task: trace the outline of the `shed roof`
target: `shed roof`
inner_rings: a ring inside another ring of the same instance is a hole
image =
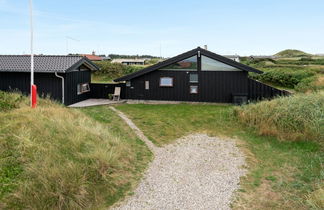
[[[56,56],[48,55],[34,55],[34,72],[51,73],[57,72],[60,73],[65,73],[71,70],[75,69],[83,64],[87,66],[92,70],[98,70],[98,67],[85,57],[79,56],[64,56],[54,55]],[[30,55],[0,55],[0,72],[30,72],[30,68],[31,64],[30,60]]]
[[[199,53],[206,56],[224,63],[237,68],[244,71],[258,73],[264,73],[261,71],[246,65],[237,62],[223,56],[219,55],[207,50],[206,50],[199,47],[192,50],[179,55],[166,60],[151,66],[144,69],[127,75],[116,79],[113,81],[117,82],[122,81],[126,81],[140,76],[151,72],[157,70],[174,63],[185,59],[198,54]]]

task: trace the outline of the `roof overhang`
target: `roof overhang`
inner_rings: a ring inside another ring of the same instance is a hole
[[[174,63],[183,60],[192,56],[197,55],[200,53],[200,55],[204,55],[211,58],[234,67],[243,71],[252,72],[261,74],[263,72],[259,70],[243,64],[237,62],[228,58],[227,58],[199,47],[192,50],[179,55],[166,60],[151,66],[144,69],[127,75],[116,79],[113,81],[117,82],[130,80],[132,79],[151,72],[157,70]]]

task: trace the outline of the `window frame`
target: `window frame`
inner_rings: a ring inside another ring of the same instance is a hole
[[[126,87],[131,87],[131,81],[129,80],[127,81],[126,82]]]
[[[77,95],[80,95],[85,93],[90,92],[90,84],[88,83],[78,83],[77,86]],[[83,88],[84,86],[88,88],[84,89]]]
[[[144,83],[146,84],[144,85],[145,87],[144,86],[145,90],[149,90],[149,87],[150,85],[148,80],[147,79]]]
[[[189,88],[189,93],[192,94],[199,94],[199,86],[197,85],[190,85]],[[197,91],[196,92],[192,92],[191,89],[192,91],[192,87],[196,87]]]
[[[199,83],[199,74],[197,73],[190,73],[189,76],[189,83]],[[197,76],[197,80],[196,81],[192,81],[191,79],[191,75],[196,75]]]
[[[174,85],[174,78],[172,77],[160,77],[159,83],[159,87],[173,87]],[[170,85],[164,85],[161,83],[162,79],[171,79],[171,83],[173,84]]]

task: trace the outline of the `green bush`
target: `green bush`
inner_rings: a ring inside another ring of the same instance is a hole
[[[284,140],[315,140],[324,143],[324,92],[315,92],[317,93],[305,94],[297,94],[293,96],[277,98],[271,101],[263,101],[258,103],[246,105],[238,108],[236,108],[236,113],[240,121],[247,125],[257,128],[260,134],[276,136]]]
[[[298,60],[277,60],[277,64],[294,65],[324,65],[324,59],[313,59],[309,57],[303,57],[305,58],[301,58]]]
[[[281,68],[274,68],[272,69],[267,71],[262,74],[253,74],[255,73],[250,74],[251,79],[259,80],[264,82],[268,82],[279,85],[285,87],[291,88],[295,88],[299,83],[303,81],[305,86],[305,84],[309,84],[314,78],[312,77],[316,74],[314,71],[310,70],[301,70],[291,69],[285,68],[287,69]]]
[[[16,108],[18,108],[20,103],[22,102],[23,98],[23,96],[19,94],[13,93],[11,93],[0,91],[0,112],[3,111],[7,111]]]
[[[100,70],[95,72],[94,74],[97,75],[105,76],[105,77],[113,79],[119,77],[138,71],[144,68],[146,66],[128,66],[118,63],[112,63],[108,61],[100,61],[95,63],[100,69]]]

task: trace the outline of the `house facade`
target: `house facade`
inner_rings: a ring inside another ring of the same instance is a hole
[[[248,78],[248,73],[251,72],[259,74],[263,72],[254,68],[244,65],[233,60],[216,54],[204,49],[198,47],[192,50],[139,71],[114,80],[116,82],[125,82],[126,86],[124,90],[126,99],[150,100],[191,101],[204,102],[234,103],[243,103],[253,99],[271,97],[281,93],[276,89]]]
[[[98,67],[85,57],[79,56],[34,56],[34,83],[36,83],[38,95],[44,97],[49,97],[62,103],[68,105],[90,98],[91,94],[90,86],[91,78],[91,71],[98,70]],[[0,90],[5,91],[18,91],[24,94],[30,94],[30,56],[24,55],[0,55]]]

